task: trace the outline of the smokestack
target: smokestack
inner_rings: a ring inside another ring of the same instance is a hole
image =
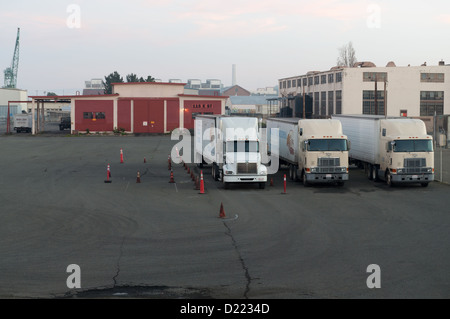
[[[236,76],[236,64],[233,64],[232,67],[232,86],[233,86],[237,85]]]

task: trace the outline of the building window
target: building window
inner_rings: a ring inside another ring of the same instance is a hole
[[[321,75],[321,84],[325,84],[327,83],[326,79],[327,81],[327,76],[325,75]]]
[[[291,88],[291,80],[288,80],[287,83],[287,88]]]
[[[376,115],[384,115],[384,91],[377,91],[377,99],[375,99],[375,91],[368,90],[364,90],[363,93],[363,114]]]
[[[294,80],[296,79],[292,80],[292,87],[296,87],[296,80]]]
[[[444,91],[421,91],[420,102],[420,116],[426,116],[443,115],[444,107]]]
[[[303,78],[303,86],[307,86],[307,78]]]
[[[314,84],[317,85],[320,83],[319,80],[319,76],[315,76],[314,79]]]
[[[334,74],[332,73],[328,75],[328,83],[334,83]]]
[[[328,115],[333,115],[334,113],[334,93],[333,91],[329,91],[328,94]]]
[[[321,115],[325,116],[326,114],[327,116],[326,110],[327,112],[326,107],[326,102],[327,92],[321,92]]]
[[[319,105],[320,107],[319,98],[319,92],[315,92],[314,95],[314,113],[315,115],[319,115],[319,110],[320,112]]]
[[[421,73],[421,82],[427,82],[440,83],[444,83],[444,79],[445,79],[444,73]]]
[[[364,72],[363,75],[363,81],[366,82],[374,82],[375,80],[378,82],[382,82],[387,81],[387,72]]]
[[[301,87],[301,79],[297,79],[297,87]]]
[[[93,117],[93,112],[83,112],[83,119],[92,119]]]
[[[340,90],[338,91],[336,91],[336,110],[335,114],[342,114],[342,91]]]
[[[310,77],[308,79],[308,86],[312,86],[313,84],[313,79],[314,78]]]
[[[338,72],[340,73],[336,73],[336,82],[339,83],[337,82],[342,82],[342,72]]]

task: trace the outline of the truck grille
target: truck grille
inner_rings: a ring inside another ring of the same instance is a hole
[[[331,167],[340,166],[340,158],[335,158],[321,157],[323,158],[318,158],[318,166],[321,167]]]
[[[237,166],[237,174],[257,174],[257,163],[238,163]]]
[[[323,158],[318,158],[318,173],[326,174],[333,173],[340,173],[341,171],[340,162],[340,158],[335,158],[321,157]]]
[[[404,163],[405,173],[408,174],[415,174],[426,173],[428,172],[428,168],[426,166],[426,159],[424,158],[406,158],[408,159],[404,159]]]

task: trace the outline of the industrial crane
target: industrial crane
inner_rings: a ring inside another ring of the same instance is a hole
[[[4,71],[4,88],[16,88],[17,82],[17,76],[19,60],[19,44],[20,28],[18,28],[16,41],[14,53],[12,62],[11,67],[6,68]]]

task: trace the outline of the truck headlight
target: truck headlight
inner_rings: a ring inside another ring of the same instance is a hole
[[[313,167],[312,169],[311,167],[311,173],[316,173],[317,171],[317,167]]]
[[[402,174],[403,173],[403,169],[401,168],[399,169],[397,169],[397,174]]]
[[[233,171],[225,171],[225,175],[232,175],[233,173]]]
[[[427,172],[430,173],[432,173],[432,168],[427,168]]]
[[[341,167],[341,172],[346,173],[347,172],[347,168],[345,167]]]

